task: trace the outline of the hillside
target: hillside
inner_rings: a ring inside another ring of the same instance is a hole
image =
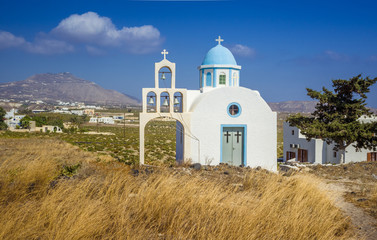
[[[269,102],[268,104],[272,110],[272,111],[281,112],[286,112],[299,113],[297,112],[306,113],[313,112],[315,109],[316,101],[284,101],[282,102]]]
[[[66,102],[83,102],[89,104],[93,104],[110,105],[114,104],[119,105],[139,105],[139,102],[134,98],[113,90],[105,89],[93,82],[79,78],[70,73],[59,73],[55,74],[51,73],[46,73],[44,74],[37,74],[30,77],[25,80],[0,84],[0,99],[13,99],[14,101],[31,100],[41,100],[47,102],[55,102],[58,100]]]
[[[307,175],[297,175],[289,177],[256,169],[230,167],[225,165],[199,170],[182,167],[147,167],[132,169],[108,156],[85,152],[53,138],[4,138],[0,136],[0,163],[0,239],[251,239],[351,239],[354,235],[351,222],[316,186],[317,179]]]

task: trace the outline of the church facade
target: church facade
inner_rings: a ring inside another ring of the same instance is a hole
[[[237,65],[236,61],[232,53],[225,47],[220,44],[222,40],[219,36],[217,45],[208,51],[202,63],[198,68],[199,72],[199,90],[189,90],[175,87],[175,64],[166,59],[167,51],[162,52],[164,58],[161,62],[155,63],[155,88],[142,88],[143,110],[140,116],[140,164],[144,164],[144,134],[146,123],[156,118],[171,118],[177,120],[176,133],[176,160],[180,162],[189,160],[193,163],[199,163],[207,165],[216,165],[222,163],[238,166],[262,167],[275,172],[277,168],[276,153],[277,138],[276,123],[276,113],[272,112],[270,108],[257,91],[246,88],[240,86],[240,76],[241,66]],[[164,79],[166,74],[170,74],[171,86],[159,86],[159,79]]]

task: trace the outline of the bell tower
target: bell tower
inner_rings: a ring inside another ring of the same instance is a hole
[[[181,136],[182,141],[176,143],[176,157],[177,161],[181,161],[189,157],[183,149],[189,149],[190,141],[185,141],[184,138],[186,137],[184,133],[185,129],[190,123],[190,119],[191,113],[188,112],[187,105],[187,89],[180,88],[176,88],[176,67],[175,63],[168,61],[167,56],[168,52],[164,49],[161,53],[163,55],[163,59],[159,62],[155,62],[155,69],[154,88],[142,88],[142,111],[140,114],[140,164],[144,164],[144,133],[146,124],[150,121],[157,118],[175,119],[177,123],[176,129],[179,129],[176,134]]]

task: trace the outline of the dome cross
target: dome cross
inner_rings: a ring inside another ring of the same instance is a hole
[[[160,53],[164,55],[164,59],[166,59],[166,55],[169,53],[165,50],[167,49],[164,49],[163,52]]]
[[[218,39],[214,40],[218,42],[218,45],[221,45],[221,42],[225,40],[221,39],[220,35],[219,37],[218,35]]]

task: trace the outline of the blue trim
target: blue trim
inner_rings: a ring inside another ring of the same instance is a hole
[[[202,74],[201,79],[202,79],[201,84],[201,88],[205,87],[204,86],[204,69],[202,69],[202,73],[201,76]]]
[[[206,85],[207,87],[210,86],[212,87],[212,76],[211,72],[208,72],[204,75],[206,75]]]
[[[213,69],[213,87],[217,87],[217,71],[216,70],[218,69],[214,68]]]
[[[230,103],[227,107],[227,111],[228,115],[229,116],[233,118],[239,117],[241,115],[242,109],[239,103],[234,102]],[[235,115],[231,115],[229,110],[231,106],[231,105],[235,105],[239,108],[239,112]]]
[[[240,69],[232,67],[200,67],[201,71],[203,69],[229,69],[238,70],[239,72]]]
[[[238,124],[240,125],[234,124],[221,124],[220,131],[220,163],[224,162],[223,161],[222,159],[223,141],[222,136],[224,127],[242,127],[244,132],[243,137],[244,135],[243,148],[243,157],[242,162],[243,166],[247,166],[247,125],[245,124]]]

